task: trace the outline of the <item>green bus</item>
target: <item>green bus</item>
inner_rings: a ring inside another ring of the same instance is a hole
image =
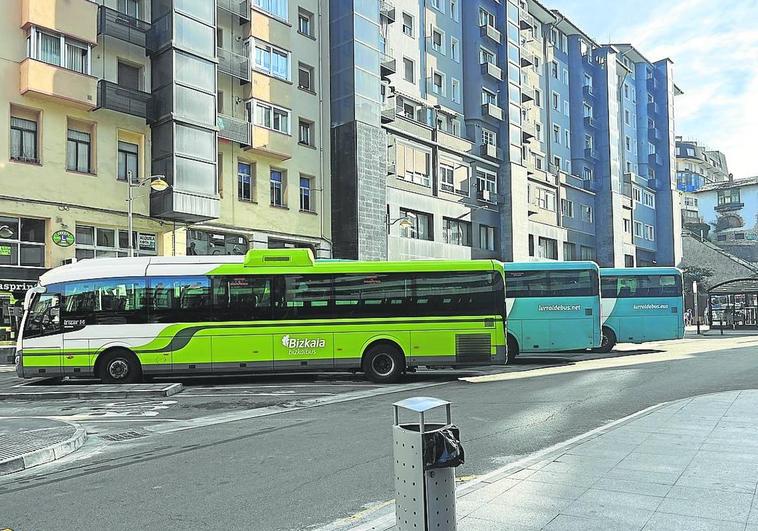
[[[108,383],[132,383],[146,376],[315,370],[363,371],[374,382],[396,382],[404,372],[423,366],[459,367],[507,363],[505,319],[505,280],[502,264],[492,260],[383,262],[315,261],[309,249],[250,250],[245,256],[148,257],[84,260],[53,269],[41,276],[40,285],[28,292],[21,332],[17,345],[16,367],[19,377],[97,377]]]

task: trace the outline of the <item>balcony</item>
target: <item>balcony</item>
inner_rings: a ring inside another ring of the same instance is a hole
[[[535,21],[531,14],[525,14],[520,18],[519,23],[519,28],[522,30],[532,30],[535,25]]]
[[[380,0],[380,4],[379,9],[380,17],[383,17],[388,23],[392,23],[396,21],[395,7],[393,3],[387,0]]]
[[[586,65],[587,66],[594,66],[595,62],[593,57],[591,53],[587,53],[582,55],[582,63]]]
[[[229,75],[238,79],[245,83],[249,82],[251,77],[251,68],[249,58],[246,56],[224,48],[217,48],[218,64],[218,72]]]
[[[584,85],[582,89],[585,99],[590,100],[594,100],[595,98],[592,85]]]
[[[523,140],[526,142],[533,138],[536,138],[536,124],[533,120],[522,117],[521,125],[522,129]]]
[[[662,140],[663,139],[663,135],[662,131],[658,128],[657,127],[653,127],[648,130],[649,138],[652,141]]]
[[[599,153],[596,149],[592,148],[585,148],[584,153],[585,160],[586,159],[595,161],[600,160]]]
[[[247,146],[251,144],[251,124],[245,120],[240,118],[236,118],[228,115],[217,114],[217,127],[219,128],[218,137],[242,144],[240,145]]]
[[[497,194],[488,190],[477,190],[477,200],[485,202],[495,204],[498,202]]]
[[[529,54],[521,53],[520,56],[520,66],[522,67],[526,67],[533,66],[534,64],[534,57]]]
[[[501,44],[502,40],[501,33],[493,26],[488,24],[480,25],[480,36],[489,38],[492,41],[498,43],[496,44]]]
[[[21,28],[26,29],[32,25],[53,30],[92,44],[97,44],[98,12],[98,5],[88,0],[68,0],[64,2],[57,0],[21,0]],[[5,16],[9,16],[7,6],[4,10]]]
[[[124,87],[112,82],[104,80],[99,80],[97,84],[97,109],[106,109],[146,119],[150,116],[148,112],[152,94],[135,89]]]
[[[397,70],[396,65],[396,59],[391,55],[392,53],[391,49],[388,50],[389,53],[380,53],[380,74],[382,78],[386,79],[390,75],[394,74]]]
[[[106,35],[137,46],[142,48],[146,48],[146,40],[148,31],[150,30],[151,24],[102,5],[99,8],[98,16],[97,31],[98,35]]]
[[[595,119],[591,116],[585,116],[584,119],[584,123],[585,127],[595,129],[597,128],[597,124]]]
[[[395,98],[391,98],[384,103],[381,110],[381,119],[383,123],[388,123],[396,120],[397,114],[397,108]]]
[[[632,198],[632,173],[624,173],[621,184],[621,194],[627,198]]]
[[[251,143],[247,149],[266,156],[279,160],[286,160],[292,158],[292,148],[293,138],[289,135],[261,127],[252,126],[252,139]]]
[[[503,110],[495,104],[491,103],[486,103],[482,105],[482,116],[493,118],[497,120],[503,120]]]
[[[582,185],[585,190],[591,191],[596,193],[600,191],[602,187],[599,181],[593,178],[588,179],[582,179]]]
[[[653,115],[657,114],[659,110],[659,105],[655,102],[648,102],[647,106],[648,112],[648,114]]]
[[[480,156],[499,161],[502,160],[502,149],[492,144],[481,144],[480,147]]]
[[[662,164],[662,159],[660,155],[656,153],[652,153],[648,155],[649,164],[660,165]]]
[[[745,206],[743,202],[737,201],[727,200],[727,202],[722,202],[713,207],[715,211],[720,213],[725,212],[742,210]]]
[[[19,86],[20,94],[32,93],[40,96],[60,99],[89,110],[95,108],[97,104],[97,78],[57,66],[27,58],[20,63],[19,70]]]
[[[499,81],[502,80],[502,70],[496,65],[492,63],[486,61],[481,63],[481,73],[490,76]]]
[[[521,99],[522,103],[535,100],[534,91],[533,87],[526,86],[522,86],[521,91]]]
[[[217,5],[218,9],[225,11],[240,18],[240,24],[251,21],[251,9],[250,0],[217,0]]]
[[[647,187],[653,190],[658,190],[661,186],[661,182],[659,179],[655,178],[649,178],[647,182]]]

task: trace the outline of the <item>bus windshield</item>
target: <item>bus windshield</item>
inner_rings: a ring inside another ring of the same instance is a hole
[[[34,295],[31,300],[28,312],[25,320],[23,333],[25,338],[41,336],[58,331],[60,324],[60,317],[59,308],[60,296],[56,293],[40,293]]]

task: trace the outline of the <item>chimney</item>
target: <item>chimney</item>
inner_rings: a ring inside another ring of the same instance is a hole
[[[733,181],[733,173],[729,173],[728,176],[728,181],[731,182]]]

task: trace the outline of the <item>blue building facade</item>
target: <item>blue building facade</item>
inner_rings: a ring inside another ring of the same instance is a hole
[[[673,108],[675,89],[670,60],[650,62],[630,44],[599,44],[559,12],[533,0],[400,0],[389,2],[332,0],[332,16],[344,18],[367,8],[376,9],[379,31],[378,62],[393,58],[395,69],[380,75],[381,127],[385,136],[384,210],[388,228],[384,256],[396,258],[490,256],[508,260],[596,260],[601,266],[672,265],[679,263],[681,222],[674,170]],[[337,226],[356,241],[363,208],[375,229],[380,209],[368,206],[358,192],[353,220],[334,215],[335,256],[340,256]],[[395,226],[392,221],[409,216],[419,226],[410,231]],[[362,149],[356,138],[341,147],[339,158]],[[333,116],[341,116],[334,104],[340,81],[332,73]],[[344,54],[346,49],[332,46],[332,54]],[[391,6],[393,17],[381,17]],[[380,193],[366,196],[381,202]],[[344,195],[336,184],[334,194]],[[407,173],[412,160],[414,175]]]

